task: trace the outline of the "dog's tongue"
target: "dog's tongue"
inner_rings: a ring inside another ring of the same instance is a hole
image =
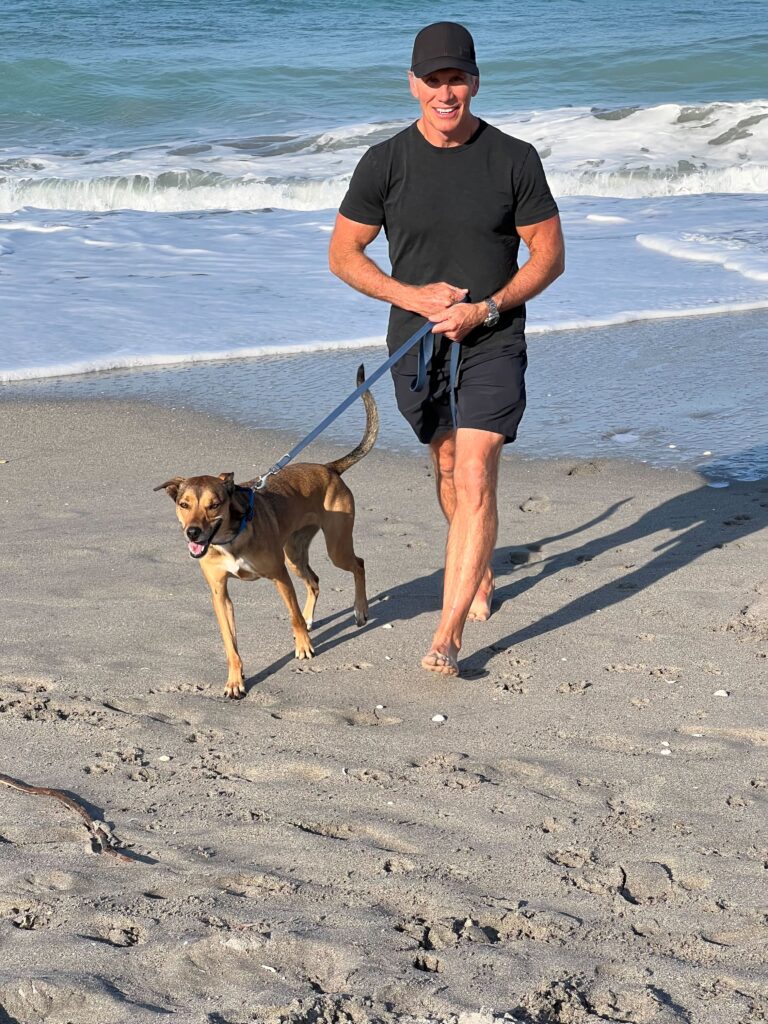
[[[195,556],[201,555],[204,550],[204,545],[200,544],[190,541],[188,541],[188,548],[191,554]]]

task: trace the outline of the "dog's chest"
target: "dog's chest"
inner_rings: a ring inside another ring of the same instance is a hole
[[[230,575],[243,580],[251,580],[259,578],[260,575],[253,565],[245,558],[241,556],[236,556],[229,552],[220,548],[216,548],[222,557],[223,566]]]

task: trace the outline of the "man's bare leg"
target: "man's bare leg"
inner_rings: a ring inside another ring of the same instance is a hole
[[[449,526],[452,520],[456,505],[456,496],[454,480],[455,449],[456,439],[455,430],[441,435],[430,444],[430,449],[435,475],[438,501]],[[490,616],[495,583],[492,569],[489,562],[473,600],[467,617],[469,621],[486,621]]]
[[[455,502],[449,521],[442,612],[429,652],[422,660],[422,667],[447,675],[458,675],[458,656],[462,641],[463,629],[478,589],[487,572],[497,533],[498,521],[496,498],[499,460],[504,440],[503,434],[461,427],[455,434],[453,460],[453,491]],[[442,498],[442,490],[451,486],[444,481],[438,484],[438,495]]]

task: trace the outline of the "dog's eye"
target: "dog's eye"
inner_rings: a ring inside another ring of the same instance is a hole
[[[209,510],[214,510],[218,509],[221,505],[221,502],[213,502],[208,505]]]
[[[187,502],[179,502],[179,507],[183,509],[189,509],[190,507],[189,503]]]

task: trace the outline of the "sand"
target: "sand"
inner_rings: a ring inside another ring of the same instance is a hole
[[[332,567],[317,541],[313,563],[322,580],[312,662],[295,662],[285,610],[268,582],[232,585],[249,692],[241,703],[224,699],[224,654],[200,570],[188,557],[168,497],[151,489],[171,475],[232,470],[247,480],[287,449],[287,437],[149,404],[5,401],[0,408],[0,496],[3,512],[0,696],[0,773],[72,793],[123,842],[133,864],[93,852],[83,822],[55,800],[0,787],[0,1022],[269,1022],[451,1022],[755,1024],[768,1016],[765,823],[768,731],[764,698],[768,651],[768,482],[711,490],[696,475],[612,462],[503,460],[497,604],[489,622],[468,624],[460,680],[435,677],[417,667],[435,624],[444,536],[426,459],[376,451],[347,475],[358,502],[357,547],[368,569],[371,620],[360,630],[351,620],[352,578]],[[320,462],[341,450],[318,442],[311,455]]]

